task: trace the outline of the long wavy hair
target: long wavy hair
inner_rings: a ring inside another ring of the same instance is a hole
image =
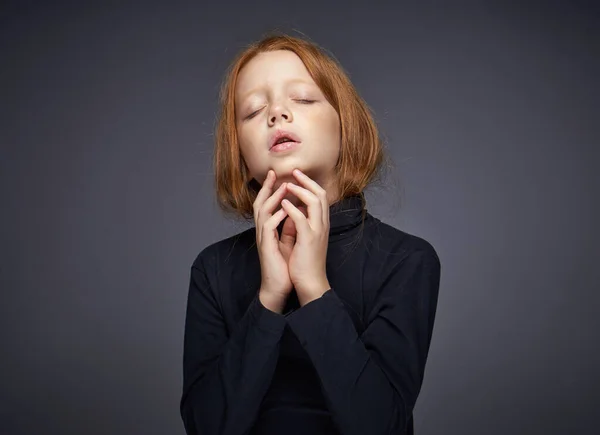
[[[341,144],[340,155],[334,171],[337,177],[338,194],[336,202],[349,196],[360,194],[363,205],[363,219],[366,201],[362,190],[379,176],[383,163],[390,161],[384,150],[383,142],[369,107],[360,96],[343,69],[336,59],[323,48],[311,41],[281,33],[271,32],[259,40],[250,44],[236,56],[226,71],[219,93],[220,108],[216,121],[214,158],[213,163],[217,201],[221,210],[228,214],[253,220],[253,203],[261,186],[250,175],[241,153],[238,141],[236,126],[234,93],[239,72],[247,63],[259,53],[277,50],[288,50],[294,52],[303,62],[315,82],[339,115],[341,130]]]

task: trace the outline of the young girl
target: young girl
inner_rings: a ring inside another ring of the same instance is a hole
[[[183,362],[183,390],[180,409],[186,432],[191,435],[249,434],[358,435],[413,434],[412,412],[422,384],[436,310],[440,276],[440,261],[431,243],[381,222],[366,211],[363,190],[373,179],[384,159],[382,144],[369,110],[339,65],[313,42],[285,35],[271,35],[249,46],[234,61],[221,88],[222,107],[217,127],[214,162],[218,203],[223,209],[254,220],[254,227],[204,248],[193,262],[186,311]]]

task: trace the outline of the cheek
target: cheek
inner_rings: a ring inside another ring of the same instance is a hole
[[[237,128],[237,139],[240,152],[244,160],[248,163],[252,158],[251,142],[248,136],[248,132],[243,129]]]
[[[246,124],[237,128],[238,135],[238,139],[241,143],[243,142],[245,147],[250,148],[260,146],[261,143],[264,142],[264,132],[257,127],[250,124]]]
[[[240,149],[243,154],[247,154],[252,152],[253,142],[254,142],[251,130],[245,127],[246,128],[237,128],[237,136]]]
[[[341,137],[340,123],[339,118],[337,112],[331,107],[323,113],[321,119],[323,130],[327,132],[328,139],[334,143],[339,144]]]
[[[264,148],[265,141],[260,134],[263,134],[250,126],[246,125],[242,127],[237,126],[237,138],[241,155],[250,172],[253,176],[258,172],[259,174],[262,170],[262,166],[265,164],[264,153],[260,148]]]
[[[328,105],[329,106],[323,106],[317,110],[312,111],[309,116],[309,125],[318,126],[318,130],[329,139],[340,137],[340,123],[338,114],[332,106]]]

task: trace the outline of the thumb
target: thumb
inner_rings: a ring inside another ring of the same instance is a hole
[[[280,237],[280,249],[285,260],[288,261],[290,257],[297,238],[297,230],[294,222],[292,218],[288,215],[285,220],[282,229]],[[306,217],[309,215],[305,206],[298,206],[298,207]]]
[[[282,229],[280,239],[285,245],[292,246],[292,248],[297,236],[297,232],[295,224],[292,218],[288,215],[285,219]],[[296,207],[308,218],[308,212],[306,206],[302,205]]]
[[[294,245],[296,240],[296,229],[294,221],[288,216],[285,220],[281,231],[280,240],[284,248],[290,252]]]

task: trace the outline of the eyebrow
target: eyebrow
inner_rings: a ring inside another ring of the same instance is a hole
[[[252,89],[246,92],[240,97],[241,101],[245,100],[249,95],[256,92],[261,89],[262,85]],[[288,84],[298,82],[310,85],[312,85],[312,83],[300,78],[295,78],[297,79],[291,79],[287,81]]]

